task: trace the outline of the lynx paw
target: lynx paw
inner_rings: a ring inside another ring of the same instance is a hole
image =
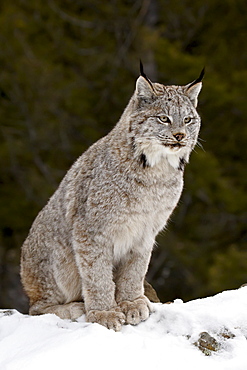
[[[72,302],[62,305],[51,305],[47,307],[43,307],[42,302],[37,302],[32,306],[30,307],[29,314],[32,315],[37,315],[51,313],[51,314],[55,314],[62,319],[67,319],[74,320],[85,314],[85,310],[84,303],[80,302]]]
[[[145,321],[149,316],[151,311],[151,308],[149,300],[144,296],[132,301],[124,301],[120,302],[118,306],[125,315],[126,317],[126,324],[130,324],[135,325],[139,324],[141,321]]]
[[[72,302],[70,306],[69,311],[70,318],[71,320],[75,320],[84,314],[85,314],[85,310],[84,303],[78,302]]]
[[[90,311],[89,311],[86,317],[86,318],[88,322],[97,323],[102,325],[109,329],[112,329],[116,331],[120,331],[122,327],[122,326],[125,322],[125,315],[121,312],[113,311],[115,310],[107,311],[92,310]]]

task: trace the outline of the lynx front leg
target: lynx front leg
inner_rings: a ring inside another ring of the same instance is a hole
[[[131,251],[123,263],[119,267],[116,276],[116,299],[118,306],[125,315],[127,324],[136,325],[142,321],[144,321],[148,318],[151,311],[151,305],[147,297],[144,296],[144,280],[147,270],[151,253],[147,250],[142,251]]]
[[[78,268],[81,276],[83,297],[85,303],[86,317],[87,321],[100,324],[108,328],[117,331],[121,330],[121,328],[125,321],[125,315],[118,308],[115,299],[115,284],[113,281],[113,268],[111,251],[106,247],[96,243],[94,244],[89,243],[88,239],[80,237],[80,239],[77,238],[74,244],[75,255]]]

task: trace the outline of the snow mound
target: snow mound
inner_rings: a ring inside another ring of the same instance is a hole
[[[238,290],[226,291],[215,296],[196,300],[185,303],[178,299],[172,304],[153,304],[154,312],[147,321],[135,326],[125,325],[119,333],[107,329],[97,324],[86,323],[83,316],[75,322],[60,319],[56,315],[30,316],[21,314],[15,310],[0,310],[0,370],[30,370],[71,369],[76,368],[90,370],[105,368],[109,370],[136,369],[140,370],[168,368],[177,369],[243,370],[247,370],[247,286]],[[207,356],[195,345],[204,331],[218,343],[216,348],[205,353],[212,355]]]

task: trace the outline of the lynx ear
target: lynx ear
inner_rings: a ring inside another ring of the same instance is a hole
[[[191,101],[194,106],[197,107],[198,100],[198,96],[201,90],[202,86],[202,80],[204,76],[205,71],[204,67],[199,77],[191,83],[185,86],[185,95],[187,95]]]
[[[151,81],[150,81],[146,79],[142,76],[141,76],[137,79],[136,84],[136,92],[138,96],[139,97],[148,99],[153,97],[154,93],[154,92]]]
[[[149,79],[146,75],[144,71],[143,65],[140,59],[140,76],[137,80],[136,85],[136,91],[138,96],[140,97],[147,98],[151,98],[154,94],[154,88],[151,81]]]

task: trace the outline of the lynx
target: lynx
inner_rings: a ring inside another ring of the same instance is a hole
[[[144,281],[156,235],[164,228],[182,193],[184,165],[189,161],[190,154],[197,142],[200,125],[200,118],[196,109],[198,96],[202,86],[203,71],[198,79],[185,86],[167,86],[151,82],[141,68],[141,74],[137,80],[134,93],[116,126],[105,136],[91,146],[73,165],[48,203],[37,216],[22,247],[21,266],[22,283],[30,301],[30,314],[35,315],[49,313],[53,313],[64,319],[75,319],[85,313],[87,322],[98,323],[116,331],[120,331],[123,324],[136,324],[147,319],[152,311],[150,302],[144,293]]]

